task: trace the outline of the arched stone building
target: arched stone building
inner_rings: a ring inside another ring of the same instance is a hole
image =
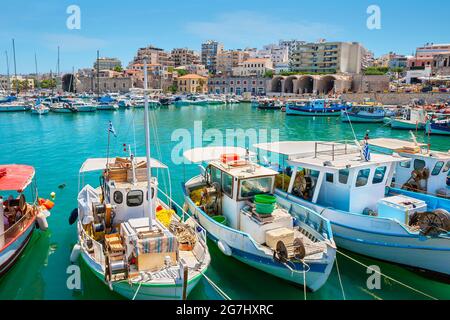
[[[344,93],[351,90],[352,82],[352,77],[347,75],[337,75],[332,74],[328,75],[302,75],[280,76],[275,76],[271,82],[271,93],[296,94],[310,94],[314,93],[317,94]]]

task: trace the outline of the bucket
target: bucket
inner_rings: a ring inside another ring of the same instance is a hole
[[[254,203],[255,201],[256,212],[261,215],[268,215],[272,214],[275,209],[276,202],[276,198],[275,196],[267,195],[257,195],[256,194]]]
[[[224,216],[213,216],[212,219],[217,222],[223,225],[226,225],[227,221],[226,217]]]

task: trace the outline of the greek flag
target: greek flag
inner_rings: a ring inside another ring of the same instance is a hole
[[[371,157],[368,143],[366,142],[365,141],[362,152],[363,154],[363,158],[364,156],[365,161],[370,161]]]
[[[116,137],[117,135],[112,123],[112,121],[109,121],[109,123],[108,132],[111,133]]]

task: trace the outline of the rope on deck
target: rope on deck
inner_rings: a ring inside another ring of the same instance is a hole
[[[338,250],[337,251],[338,253],[350,260],[366,268],[371,270],[388,279],[413,291],[420,294],[433,300],[440,300],[420,290],[410,286],[383,273],[371,268],[363,263],[353,258]],[[337,263],[337,258],[336,261]]]
[[[336,255],[335,259],[339,282],[343,297],[343,300],[347,300],[346,299],[345,293],[342,281],[339,267],[338,262],[337,256]]]

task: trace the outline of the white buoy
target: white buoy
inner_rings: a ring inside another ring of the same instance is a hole
[[[70,258],[71,263],[73,263],[77,262],[78,259],[81,251],[81,246],[79,244],[75,244],[73,248],[71,253]]]
[[[40,230],[45,231],[48,229],[48,224],[45,213],[41,211],[37,214],[37,215],[36,219]]]
[[[230,247],[224,242],[220,240],[219,240],[217,244],[219,249],[223,252],[222,253],[226,255],[226,256],[230,256],[232,255],[232,251]]]

